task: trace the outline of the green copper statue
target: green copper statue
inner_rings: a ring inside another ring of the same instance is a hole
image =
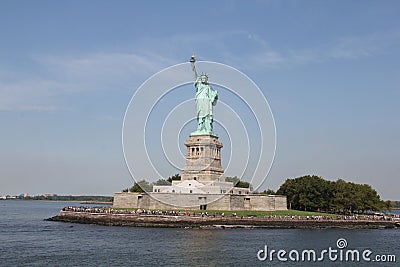
[[[190,60],[192,66],[192,70],[194,73],[195,81],[194,85],[196,89],[196,101],[197,121],[198,123],[197,130],[190,135],[210,135],[217,136],[213,131],[213,106],[215,106],[218,98],[218,94],[216,90],[212,89],[208,82],[208,76],[205,74],[198,75],[195,66],[195,56],[192,56]]]

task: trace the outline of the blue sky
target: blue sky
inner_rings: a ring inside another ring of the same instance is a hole
[[[263,187],[277,189],[286,178],[310,174],[320,175],[331,180],[342,178],[349,181],[371,184],[384,199],[400,199],[399,135],[400,91],[400,5],[397,1],[116,1],[0,1],[0,105],[1,141],[0,195],[25,193],[34,194],[48,193],[69,194],[111,194],[131,185],[132,181],[125,165],[121,145],[121,129],[125,110],[135,90],[150,76],[166,67],[186,61],[194,53],[202,60],[216,61],[232,66],[243,72],[256,82],[268,100],[275,118],[277,133],[277,146],[275,162]]]

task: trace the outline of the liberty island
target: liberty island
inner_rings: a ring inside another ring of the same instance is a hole
[[[221,162],[221,150],[223,146],[213,128],[214,118],[213,107],[217,104],[218,92],[212,88],[208,81],[208,76],[204,74],[198,75],[195,65],[195,56],[190,59],[194,78],[197,126],[195,131],[190,133],[189,140],[185,141],[186,151],[186,160],[180,180],[173,180],[169,185],[153,185],[152,189],[146,192],[121,192],[115,193],[112,207],[84,207],[68,206],[63,208],[58,216],[53,217],[48,220],[57,221],[105,225],[146,227],[223,228],[296,228],[300,229],[323,228],[346,228],[350,229],[373,228],[398,228],[400,225],[396,220],[383,219],[368,215],[358,216],[337,215],[315,212],[309,212],[287,209],[287,197],[282,195],[270,195],[251,192],[251,187],[247,188],[236,187],[234,183],[226,180]]]

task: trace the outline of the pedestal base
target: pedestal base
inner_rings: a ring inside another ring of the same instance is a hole
[[[217,136],[209,134],[201,134],[198,131],[197,134],[191,134],[189,140],[184,142],[187,148],[186,159],[186,163],[183,169],[182,176],[182,180],[196,180],[200,182],[208,182],[217,181],[224,182],[225,180],[224,175],[224,170],[221,165],[221,156],[220,151],[223,146],[223,144],[219,142]]]

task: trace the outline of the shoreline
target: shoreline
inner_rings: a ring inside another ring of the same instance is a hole
[[[204,228],[208,229],[243,228],[257,228],[280,229],[327,229],[331,228],[352,229],[400,229],[400,222],[380,220],[327,220],[297,219],[293,220],[289,219],[242,218],[236,217],[215,217],[211,216],[207,217],[196,216],[150,215],[126,214],[94,213],[67,211],[60,211],[59,215],[47,219],[45,220],[52,221],[109,226],[144,227],[173,228]]]
[[[111,205],[114,203],[111,201],[80,201],[80,204],[98,204]]]

